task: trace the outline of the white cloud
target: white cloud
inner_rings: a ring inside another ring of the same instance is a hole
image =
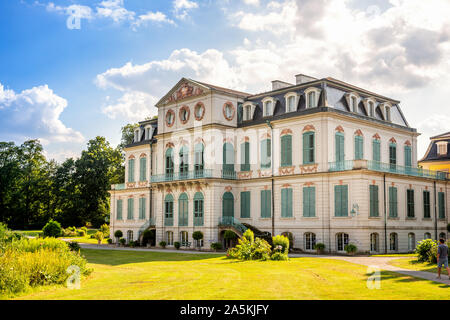
[[[50,12],[55,12],[71,16],[82,19],[93,19],[93,14],[92,10],[89,6],[79,5],[72,5],[65,7],[63,7],[56,5],[52,2],[51,2],[46,5],[46,10]]]
[[[140,26],[142,24],[147,22],[166,23],[170,24],[175,25],[175,22],[167,17],[164,13],[157,11],[159,12],[148,12],[144,15],[140,15],[135,23],[136,26]]]
[[[188,15],[190,10],[198,8],[198,4],[196,2],[188,0],[174,0],[173,3],[174,13],[177,18],[182,20],[186,19]]]
[[[250,5],[259,6],[260,2],[259,0],[243,0],[243,1],[245,4]]]
[[[102,108],[102,112],[112,119],[120,118],[124,118],[135,122],[137,121],[141,121],[147,117],[156,115],[157,113],[155,108],[153,107],[157,101],[157,98],[142,92],[133,91],[127,92],[120,98],[117,101]]]
[[[6,89],[0,83],[0,136],[17,141],[39,138],[45,144],[52,142],[82,142],[84,139],[81,133],[65,126],[59,118],[61,114],[67,106],[67,101],[63,98],[57,95],[46,85],[35,87],[16,93],[12,90]]]
[[[134,20],[135,12],[126,10],[124,6],[123,0],[105,0],[100,3],[100,6],[96,7],[98,17],[110,18],[117,23],[123,21],[130,21]]]

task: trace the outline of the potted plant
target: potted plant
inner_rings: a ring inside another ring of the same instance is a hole
[[[167,243],[165,241],[161,241],[159,244],[159,246],[163,248],[163,249],[166,248]]]
[[[357,253],[357,249],[356,245],[352,244],[349,244],[345,246],[344,249],[347,253],[347,254],[351,255],[355,255],[356,251]]]
[[[154,235],[154,231],[152,230],[147,230],[145,231],[144,231],[142,239],[143,243],[143,245],[147,247],[148,248],[150,248],[152,239],[153,239]]]
[[[174,242],[174,246],[178,251],[180,249],[181,245],[181,243],[179,242]]]
[[[203,241],[203,237],[204,237],[202,232],[200,231],[195,231],[192,235],[193,238],[196,242],[196,246],[199,251],[201,247],[200,244],[202,239]]]
[[[104,238],[104,236],[103,232],[99,231],[96,233],[95,234],[95,238],[98,242],[98,245],[102,245],[101,244]]]
[[[123,238],[120,238],[119,241],[120,245],[125,246],[126,242],[127,241]]]
[[[120,244],[120,240],[123,236],[123,234],[121,230],[116,230],[118,231],[115,231],[114,235],[117,240],[116,239],[116,244],[118,245]]]
[[[314,249],[316,250],[317,254],[323,254],[325,248],[325,244],[321,243],[317,243],[316,245],[315,243]]]
[[[216,250],[221,250],[222,248],[222,244],[219,242],[213,242],[215,243],[211,243],[210,247],[216,252],[218,251]]]

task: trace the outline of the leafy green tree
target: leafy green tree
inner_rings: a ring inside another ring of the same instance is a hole
[[[55,238],[60,236],[62,232],[62,228],[59,222],[52,220],[50,220],[44,227],[42,230],[45,237],[55,237]]]
[[[119,147],[122,151],[123,150],[125,146],[132,143],[133,142],[134,134],[134,130],[139,127],[139,124],[137,123],[131,123],[133,124],[128,124],[121,128],[122,135],[121,140],[121,144],[120,142]]]

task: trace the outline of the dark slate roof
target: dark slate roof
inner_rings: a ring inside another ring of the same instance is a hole
[[[437,136],[431,138],[432,140],[423,159],[422,159],[418,162],[435,161],[450,161],[450,132]],[[443,141],[447,142],[447,154],[442,155],[438,155],[438,147],[437,143]]]

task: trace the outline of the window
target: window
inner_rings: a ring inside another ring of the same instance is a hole
[[[407,217],[410,218],[414,218],[415,215],[414,210],[414,190],[410,189],[408,189],[407,192]]]
[[[136,129],[138,130],[135,130],[134,135],[134,142],[139,142],[140,140],[140,129]]]
[[[180,111],[180,119],[182,123],[186,123],[188,121],[188,117],[189,109],[188,111],[187,107],[182,107]]]
[[[129,198],[128,201],[127,219],[129,220],[133,220],[134,218],[134,198]]]
[[[140,160],[140,181],[145,181],[147,180],[146,176],[147,166],[147,157],[141,157]]]
[[[228,120],[232,120],[234,116],[234,106],[230,103],[226,103],[224,107],[224,114],[226,119]]]
[[[241,144],[241,171],[250,171],[250,144],[249,142],[245,142]]]
[[[281,166],[283,167],[292,166],[292,136],[290,135],[285,135],[281,137]]]
[[[307,108],[313,108],[317,107],[317,95],[315,91],[314,91],[307,93]]]
[[[166,114],[166,124],[169,128],[170,127],[174,124],[175,117],[175,114],[173,110],[169,110]]]
[[[373,118],[375,114],[375,106],[373,101],[369,101],[369,116]]]
[[[117,220],[122,220],[123,218],[123,200],[119,199],[118,201],[117,199],[117,210],[116,208],[117,216]]]
[[[292,92],[285,95],[286,107],[286,113],[291,112],[293,112],[297,110],[297,94]]]
[[[232,218],[234,217],[234,197],[232,193],[231,192],[227,192],[223,195],[222,206],[222,215],[225,219],[225,217]]]
[[[197,143],[194,149],[194,169],[196,177],[201,177],[203,173],[204,165],[204,145],[201,143]]]
[[[133,232],[132,230],[128,230],[127,233],[127,243],[129,243],[133,241]]]
[[[250,105],[249,105],[244,108],[244,120],[249,121],[247,120],[251,120],[251,116],[252,110],[250,109],[252,109]]]
[[[373,252],[378,252],[379,250],[379,237],[378,233],[374,233],[370,234],[370,251]]]
[[[271,141],[270,139],[266,139],[261,141],[261,168],[266,169],[271,167]]]
[[[281,217],[285,218],[289,218],[293,217],[292,202],[293,192],[292,188],[284,188],[282,189],[281,190]]]
[[[411,148],[410,146],[406,146],[404,147],[405,167],[411,167],[412,165],[412,153]]]
[[[273,102],[271,101],[268,101],[264,102],[264,117],[267,117],[272,115],[273,113],[272,109],[273,107]]]
[[[194,109],[194,114],[195,118],[197,121],[201,121],[203,119],[205,111],[205,107],[204,107],[203,103],[199,102],[200,103],[197,103]]]
[[[394,218],[398,217],[398,212],[397,193],[397,188],[395,187],[389,187],[389,217]]]
[[[166,194],[164,205],[165,214],[165,218],[164,225],[167,226],[173,226],[173,214],[174,204],[174,200],[172,195],[168,194],[167,196]]]
[[[261,218],[270,218],[271,216],[271,190],[261,190]]]
[[[182,178],[187,176],[189,169],[189,151],[187,146],[183,146],[180,150],[179,154],[180,160],[179,169],[180,175]]]
[[[194,226],[203,226],[204,222],[204,198],[202,193],[201,192],[197,192],[194,197]]]
[[[173,178],[174,168],[173,154],[173,150],[174,149],[170,148],[166,150],[165,159],[165,169],[166,177],[169,178]]]
[[[396,145],[395,143],[391,143],[389,147],[389,157],[390,169],[391,171],[395,171],[396,169],[397,158]]]
[[[426,190],[424,191],[423,192],[423,202],[424,218],[431,218],[430,201],[430,192]]]
[[[412,252],[413,251],[415,250],[416,245],[415,238],[415,234],[413,233],[409,233],[408,236],[408,251]]]
[[[335,186],[335,216],[338,217],[347,217],[348,215],[348,186],[346,185],[339,185]]]
[[[335,153],[336,162],[344,162],[345,157],[344,150],[344,134],[339,132],[337,132],[335,136],[335,141],[336,155]]]
[[[230,143],[225,143],[223,146],[223,171],[224,175],[234,174],[234,148],[232,144]]]
[[[438,199],[439,215],[439,219],[445,219],[445,193],[443,192],[438,192]]]
[[[303,164],[311,164],[315,163],[315,133],[313,132],[305,132],[303,135]]]
[[[363,143],[364,141],[362,136],[356,135],[355,138],[355,160],[360,160],[364,158],[364,152]]]
[[[172,231],[167,231],[166,234],[166,241],[168,246],[172,246],[174,242],[174,236]]]
[[[425,233],[424,235],[424,239],[431,239],[431,234],[429,233]]]
[[[303,216],[306,217],[315,217],[315,187],[304,187],[303,190]]]
[[[188,226],[188,197],[186,193],[182,193],[179,197],[178,199],[179,211],[178,225],[181,226]]]
[[[135,182],[134,175],[135,163],[135,159],[129,159],[128,164],[128,183]]]
[[[188,241],[188,232],[186,231],[181,231],[180,234],[180,240],[181,244],[185,246]]]
[[[244,191],[246,192],[241,192],[241,208],[240,217],[243,218],[250,218],[250,202],[251,192],[249,191]]]
[[[391,108],[388,106],[385,107],[386,121],[391,122]]]
[[[349,235],[345,233],[338,233],[336,236],[336,251],[341,252],[345,250],[345,246],[349,244]]]
[[[448,143],[445,141],[441,142],[437,142],[438,151],[438,155],[447,155]]]
[[[358,107],[357,98],[356,96],[351,96],[352,111],[355,113],[359,112],[358,111]]]
[[[379,198],[378,196],[379,194],[377,185],[370,185],[370,217],[379,217]]]
[[[372,157],[374,164],[375,167],[378,168],[380,167],[381,157],[381,151],[380,140],[376,139],[373,139],[372,144]]]
[[[308,232],[304,234],[304,250],[311,251],[309,250],[314,250],[314,249],[316,242],[316,235],[313,233]]]
[[[398,235],[395,233],[391,233],[390,236],[390,250],[393,251],[398,251]]]
[[[146,216],[146,199],[142,197],[143,198],[139,198],[139,220],[145,220]]]

